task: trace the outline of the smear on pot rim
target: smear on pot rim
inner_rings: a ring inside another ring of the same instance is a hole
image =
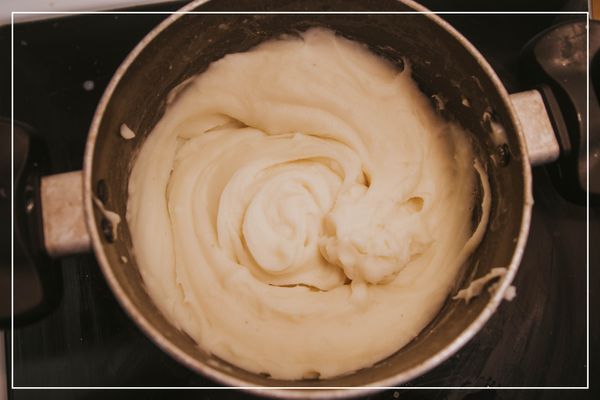
[[[507,268],[501,267],[492,268],[489,273],[480,278],[474,280],[470,283],[468,287],[459,291],[453,298],[455,300],[463,299],[467,304],[473,298],[478,296],[489,283],[494,280],[502,277],[507,273]],[[497,286],[490,286],[491,291],[497,290]],[[510,300],[514,297],[509,294]],[[516,290],[515,293],[516,296]]]
[[[192,337],[203,349],[243,369],[280,379],[320,379],[346,374],[378,362],[410,342],[434,317],[446,299],[462,264],[477,246],[485,232],[489,210],[489,185],[483,168],[476,162],[466,131],[436,115],[430,103],[411,78],[409,64],[402,72],[361,45],[322,29],[311,29],[300,36],[266,42],[245,53],[229,54],[176,90],[163,116],[143,144],[130,176],[127,216],[137,263],[151,297],[169,320]],[[481,221],[473,233],[471,222],[474,186],[479,178],[484,191]]]

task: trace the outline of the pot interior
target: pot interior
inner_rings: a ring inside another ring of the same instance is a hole
[[[186,14],[181,16],[146,45],[120,78],[101,117],[91,165],[92,189],[105,203],[107,209],[117,212],[123,221],[118,227],[118,240],[111,242],[103,234],[107,227],[100,212],[95,211],[95,226],[101,238],[101,250],[109,262],[102,269],[115,278],[109,283],[120,287],[136,311],[128,310],[135,320],[144,319],[146,333],[188,366],[230,384],[277,386],[347,386],[366,385],[392,378],[391,383],[399,383],[409,377],[406,372],[432,359],[467,329],[487,305],[491,296],[486,292],[470,302],[448,300],[436,318],[409,345],[372,367],[335,379],[288,382],[274,380],[250,373],[216,359],[199,349],[189,337],[172,326],[159,312],[146,292],[132,250],[130,233],[125,219],[128,179],[135,154],[164,111],[167,93],[182,81],[205,70],[209,64],[228,53],[244,51],[267,39],[304,30],[314,26],[327,27],[346,37],[366,44],[375,52],[401,67],[405,59],[410,63],[413,76],[435,105],[438,100],[444,101],[443,115],[458,122],[472,133],[473,142],[488,171],[493,197],[489,227],[481,245],[465,265],[463,275],[450,295],[467,284],[475,276],[482,276],[493,267],[510,266],[521,228],[525,185],[522,154],[517,137],[517,128],[503,98],[484,69],[456,38],[424,14],[382,15],[330,14],[280,15],[197,15]],[[365,3],[311,0],[301,6],[311,10],[346,9],[359,10],[365,8]],[[491,139],[489,122],[482,118],[485,112],[491,113],[496,121],[504,127],[508,141],[500,149]],[[137,134],[134,139],[126,141],[118,134],[123,122]],[[388,9],[403,11],[412,9],[400,3],[390,2]],[[277,3],[278,10],[297,8],[294,2]],[[197,7],[199,11],[214,7],[209,4]],[[476,209],[473,216],[475,224],[481,211]],[[128,263],[121,262],[122,255],[128,259]]]

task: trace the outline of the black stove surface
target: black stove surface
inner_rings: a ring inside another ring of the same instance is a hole
[[[544,167],[533,169],[535,204],[528,244],[515,282],[517,297],[511,302],[504,302],[483,329],[459,352],[436,369],[411,382],[409,386],[585,386],[588,372],[586,333],[586,207],[566,202],[556,192]],[[63,297],[57,309],[42,320],[14,330],[14,385],[19,386],[95,386],[216,386],[211,382],[183,367],[157,348],[124,313],[109,289],[93,256],[83,255],[59,260],[56,273],[62,275]],[[163,19],[165,15],[81,15],[16,25],[14,43],[14,119],[28,123],[44,136],[50,152],[53,173],[81,169],[87,131],[100,96],[116,68],[139,40]],[[447,20],[472,41],[493,66],[509,91],[521,90],[516,73],[518,51],[531,37],[560,20],[574,16],[540,15],[443,15]],[[184,390],[170,391],[14,390],[9,394],[14,399],[170,398],[253,398],[247,394],[231,390],[210,391]],[[369,396],[373,399],[417,398],[422,399],[479,399],[584,397],[590,393],[541,390],[436,390],[392,390]],[[590,214],[590,253],[592,304],[597,304],[600,287],[596,269],[599,265],[600,210],[592,208]],[[592,364],[598,359],[598,319],[591,317]],[[6,54],[10,46],[10,30],[6,27],[0,30],[0,42]],[[3,100],[10,92],[10,81],[3,72],[1,86]],[[10,117],[10,102],[0,102],[0,115]],[[152,10],[172,10],[182,5],[177,3],[163,6],[152,6]],[[426,5],[436,10],[436,1],[424,1]],[[9,67],[7,60],[2,59],[2,68]]]

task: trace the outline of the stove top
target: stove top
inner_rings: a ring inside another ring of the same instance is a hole
[[[504,302],[483,329],[459,352],[436,369],[410,382],[407,386],[540,386],[585,386],[588,372],[586,333],[586,207],[570,203],[557,194],[545,168],[533,168],[535,204],[528,244],[515,281],[518,296],[511,302]],[[62,299],[57,309],[42,319],[14,331],[14,370],[7,373],[14,373],[14,385],[23,387],[182,386],[213,386],[217,385],[178,364],[154,345],[125,314],[111,293],[92,254],[61,259],[55,266],[63,285]],[[14,27],[14,117],[35,128],[45,138],[52,164],[52,174],[81,169],[87,131],[100,96],[116,68],[139,40],[167,15],[78,15],[65,18],[19,24]],[[567,15],[489,15],[443,15],[447,20],[475,44],[492,65],[510,92],[523,89],[517,77],[518,50],[534,35],[561,20],[576,17]],[[211,391],[107,391],[81,390],[13,390],[8,394],[11,399],[91,399],[122,396],[129,398],[254,398],[247,394],[229,390]],[[395,399],[401,397],[425,399],[563,398],[563,391],[467,390],[390,390],[366,397],[370,399]],[[597,244],[600,236],[600,209],[589,209],[590,252],[592,304],[598,304],[600,281],[596,270],[600,260]],[[597,362],[599,321],[592,317],[591,355]],[[0,43],[6,53],[10,45],[10,26],[0,28]],[[10,81],[4,72],[0,78],[1,99],[9,98]],[[159,6],[146,6],[148,10],[173,10],[181,7],[181,1]],[[3,99],[0,103],[0,116],[10,117],[10,104]],[[440,9],[440,1],[422,1],[429,8]],[[564,7],[575,11],[582,2],[567,2]],[[10,361],[11,333],[7,333],[7,356]],[[1,60],[2,68],[10,68],[8,57]]]

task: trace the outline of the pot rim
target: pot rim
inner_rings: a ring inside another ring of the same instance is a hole
[[[222,372],[208,364],[202,362],[188,354],[173,343],[159,330],[154,327],[139,311],[127,295],[115,276],[104,251],[99,228],[96,223],[94,215],[92,179],[93,156],[101,122],[114,91],[129,67],[150,42],[168,27],[179,19],[186,13],[208,2],[210,0],[195,0],[173,13],[148,33],[128,55],[115,72],[103,94],[95,112],[90,128],[85,149],[83,172],[83,203],[85,218],[95,255],[102,271],[114,295],[130,317],[155,344],[185,366],[215,381],[231,386],[244,388],[255,394],[279,398],[348,398],[364,395],[382,388],[397,388],[401,384],[411,380],[441,364],[468,342],[484,325],[499,306],[519,267],[525,248],[530,224],[533,201],[531,190],[532,183],[531,170],[526,145],[521,126],[507,92],[494,70],[474,46],[454,28],[440,17],[423,6],[411,0],[397,0],[413,10],[423,14],[431,21],[452,35],[473,57],[491,80],[505,106],[510,112],[510,120],[517,129],[517,136],[523,180],[523,209],[516,246],[506,273],[499,286],[477,318],[450,343],[432,357],[420,364],[399,374],[373,382],[362,388],[334,388],[328,389],[321,387],[262,387]]]

